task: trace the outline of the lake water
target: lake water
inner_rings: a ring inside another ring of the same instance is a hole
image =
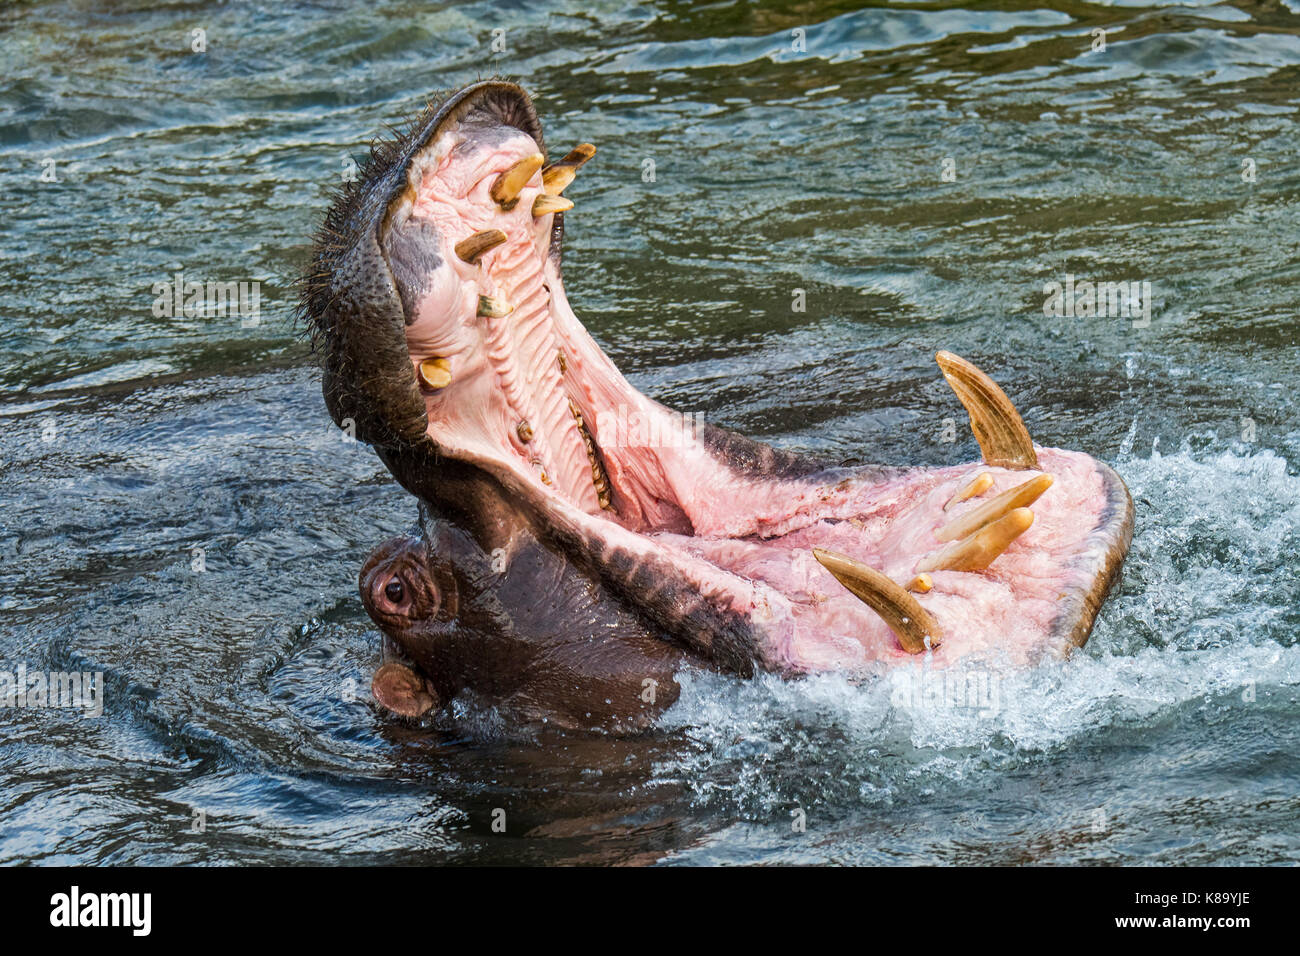
[[[1300,860],[1300,420],[1298,413],[1300,1],[1222,3],[731,3],[87,2],[6,3],[0,23],[0,670],[104,672],[106,710],[98,719],[61,709],[0,709],[0,862],[1265,863]],[[366,701],[379,641],[356,596],[356,572],[372,545],[412,524],[416,509],[366,447],[341,442],[324,409],[312,358],[292,322],[293,288],[328,195],[373,134],[415,112],[432,92],[496,73],[519,79],[534,95],[553,151],[590,140],[600,151],[568,193],[565,277],[576,310],[635,385],[663,402],[785,447],[865,462],[955,464],[978,454],[932,356],[941,347],[975,359],[1008,388],[1038,442],[1086,451],[1114,465],[1133,491],[1138,523],[1125,574],[1086,647],[1067,662],[996,677],[997,699],[976,707],[935,700],[904,675],[857,686],[834,674],[792,682],[686,674],[684,695],[653,734],[625,740],[569,735],[529,741],[399,726]],[[156,315],[154,287],[180,272],[189,280],[260,283],[258,320]],[[1151,282],[1151,318],[1044,315],[1045,286],[1074,280]]]

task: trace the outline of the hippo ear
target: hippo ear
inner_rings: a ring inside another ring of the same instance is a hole
[[[437,696],[425,679],[405,665],[391,661],[381,666],[372,679],[372,693],[377,702],[390,711],[403,716],[417,718],[428,712],[438,704]]]

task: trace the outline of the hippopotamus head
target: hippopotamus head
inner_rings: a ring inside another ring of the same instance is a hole
[[[402,716],[418,717],[452,702],[487,707],[501,715],[512,727],[547,724],[566,729],[635,730],[643,727],[678,698],[679,688],[673,676],[688,655],[670,642],[649,635],[632,614],[605,600],[592,579],[561,563],[535,542],[520,545],[508,566],[496,566],[465,532],[428,520],[421,533],[392,538],[374,549],[360,572],[359,585],[363,606],[384,634],[384,659],[371,684],[378,703]]]
[[[588,143],[548,157],[538,116],[527,94],[514,83],[490,79],[438,99],[405,132],[375,146],[356,183],[347,185],[326,216],[300,306],[322,356],[324,400],[335,421],[372,445],[397,480],[489,562],[487,575],[507,576],[520,563],[536,568],[505,616],[486,612],[467,624],[457,556],[447,571],[415,561],[416,545],[392,546],[389,560],[421,567],[431,585],[413,596],[440,604],[396,638],[438,696],[517,673],[520,658],[490,636],[509,633],[549,662],[547,647],[564,614],[593,613],[607,639],[613,627],[739,675],[761,668],[791,675],[822,669],[870,670],[928,652],[939,665],[970,654],[994,654],[1022,663],[1084,642],[1130,542],[1133,504],[1117,474],[1086,454],[1035,445],[1007,394],[974,364],[947,352],[938,353],[940,370],[967,411],[984,460],[956,467],[839,467],[767,446],[665,408],[632,387],[579,322],[566,297],[561,268],[564,215],[574,204],[562,195],[596,150]],[[435,660],[410,648],[441,643],[439,627],[472,627],[479,638]],[[367,591],[368,606],[386,630],[392,623],[386,584]],[[581,606],[547,610],[558,593],[581,584]],[[461,618],[453,619],[441,580],[455,580]]]

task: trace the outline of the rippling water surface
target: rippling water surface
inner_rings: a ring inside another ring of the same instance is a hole
[[[57,710],[0,710],[0,862],[614,862],[1295,863],[1300,856],[1300,428],[1298,421],[1300,3],[765,3],[93,2],[11,3],[0,9],[0,661],[3,669],[105,672],[108,708],[99,720]],[[1086,648],[1066,663],[1000,677],[991,706],[960,706],[926,695],[915,672],[857,687],[834,675],[793,682],[685,675],[686,691],[655,733],[629,741],[562,735],[530,743],[395,726],[365,701],[379,642],[355,595],[355,573],[371,545],[412,523],[414,507],[365,447],[341,443],[325,412],[311,358],[293,327],[291,285],[329,192],[376,131],[413,113],[432,91],[501,72],[533,91],[553,148],[591,140],[601,151],[570,192],[565,271],[574,306],[635,385],[660,400],[778,444],[840,458],[950,465],[978,454],[969,435],[945,442],[944,418],[964,420],[931,359],[937,347],[972,356],[1006,384],[1039,442],[1085,450],[1116,466],[1134,492],[1138,525],[1125,575]],[[1065,278],[1152,282],[1152,321],[1043,316],[1044,284]],[[153,286],[174,277],[261,283],[260,321],[156,316]],[[507,833],[492,832],[494,809],[507,810]]]

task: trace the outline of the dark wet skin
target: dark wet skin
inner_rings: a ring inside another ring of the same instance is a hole
[[[421,119],[398,141],[377,145],[360,187],[343,195],[332,210],[317,245],[314,274],[304,285],[303,311],[325,360],[323,390],[332,416],[373,446],[394,476],[433,516],[417,534],[384,542],[370,555],[360,574],[361,601],[384,635],[384,660],[371,687],[378,703],[396,715],[413,718],[448,707],[455,701],[496,710],[507,724],[624,731],[641,729],[678,698],[674,673],[687,662],[710,663],[706,656],[691,652],[690,640],[657,626],[656,616],[610,588],[601,568],[565,559],[547,522],[495,476],[442,456],[423,434],[426,414],[409,377],[401,303],[380,280],[402,256],[382,251],[376,242],[386,202],[399,187],[406,163],[456,102],[452,95]],[[741,673],[751,672],[754,650],[737,621],[734,644],[723,651],[724,664]],[[491,99],[494,116],[542,134],[535,117],[517,111],[513,96]],[[556,215],[556,254],[563,225]]]
[[[790,675],[839,664],[833,630],[881,626],[826,571],[804,571],[812,547],[837,534],[854,547],[868,546],[852,521],[871,512],[870,489],[891,482],[916,482],[915,499],[889,490],[881,500],[916,502],[911,518],[922,531],[939,520],[937,484],[959,478],[869,466],[848,473],[711,426],[649,451],[619,439],[601,417],[629,406],[661,419],[671,413],[632,390],[569,310],[559,271],[563,211],[541,209],[536,165],[527,203],[488,198],[488,185],[507,178],[492,152],[510,145],[510,170],[545,150],[540,122],[527,95],[514,84],[485,80],[443,98],[394,141],[378,144],[358,183],[345,189],[328,213],[303,290],[301,313],[324,360],[323,393],[333,420],[372,446],[397,481],[422,502],[421,531],[377,547],[360,572],[360,597],[384,636],[384,659],[372,686],[379,704],[413,719],[460,705],[496,712],[507,725],[627,732],[644,728],[678,698],[677,671],[694,665],[746,676],[761,668]],[[1069,548],[1056,561],[1062,611],[1026,629],[1050,652],[1084,641],[1127,548],[1132,509],[1119,478],[1106,472],[1080,503],[1078,536],[1095,531],[1078,574]],[[975,577],[926,600],[970,603],[959,623],[978,622],[994,598],[967,597],[971,588],[995,586]],[[889,660],[920,652],[888,636],[862,645]],[[770,556],[752,575],[745,563],[756,548]],[[1054,516],[1073,507],[1064,479]],[[485,251],[463,252],[464,244],[495,234]],[[1082,488],[1092,472],[1076,464],[1072,480]],[[780,531],[793,513],[804,523]]]
[[[363,605],[385,636],[385,662],[374,677],[375,700],[394,713],[417,718],[455,699],[495,709],[512,729],[545,724],[564,729],[628,732],[644,728],[679,696],[674,674],[688,659],[688,654],[648,632],[633,614],[611,602],[597,584],[534,540],[517,548],[508,564],[479,548],[468,534],[443,523],[426,522],[424,533],[390,539],[373,550],[358,579]]]

